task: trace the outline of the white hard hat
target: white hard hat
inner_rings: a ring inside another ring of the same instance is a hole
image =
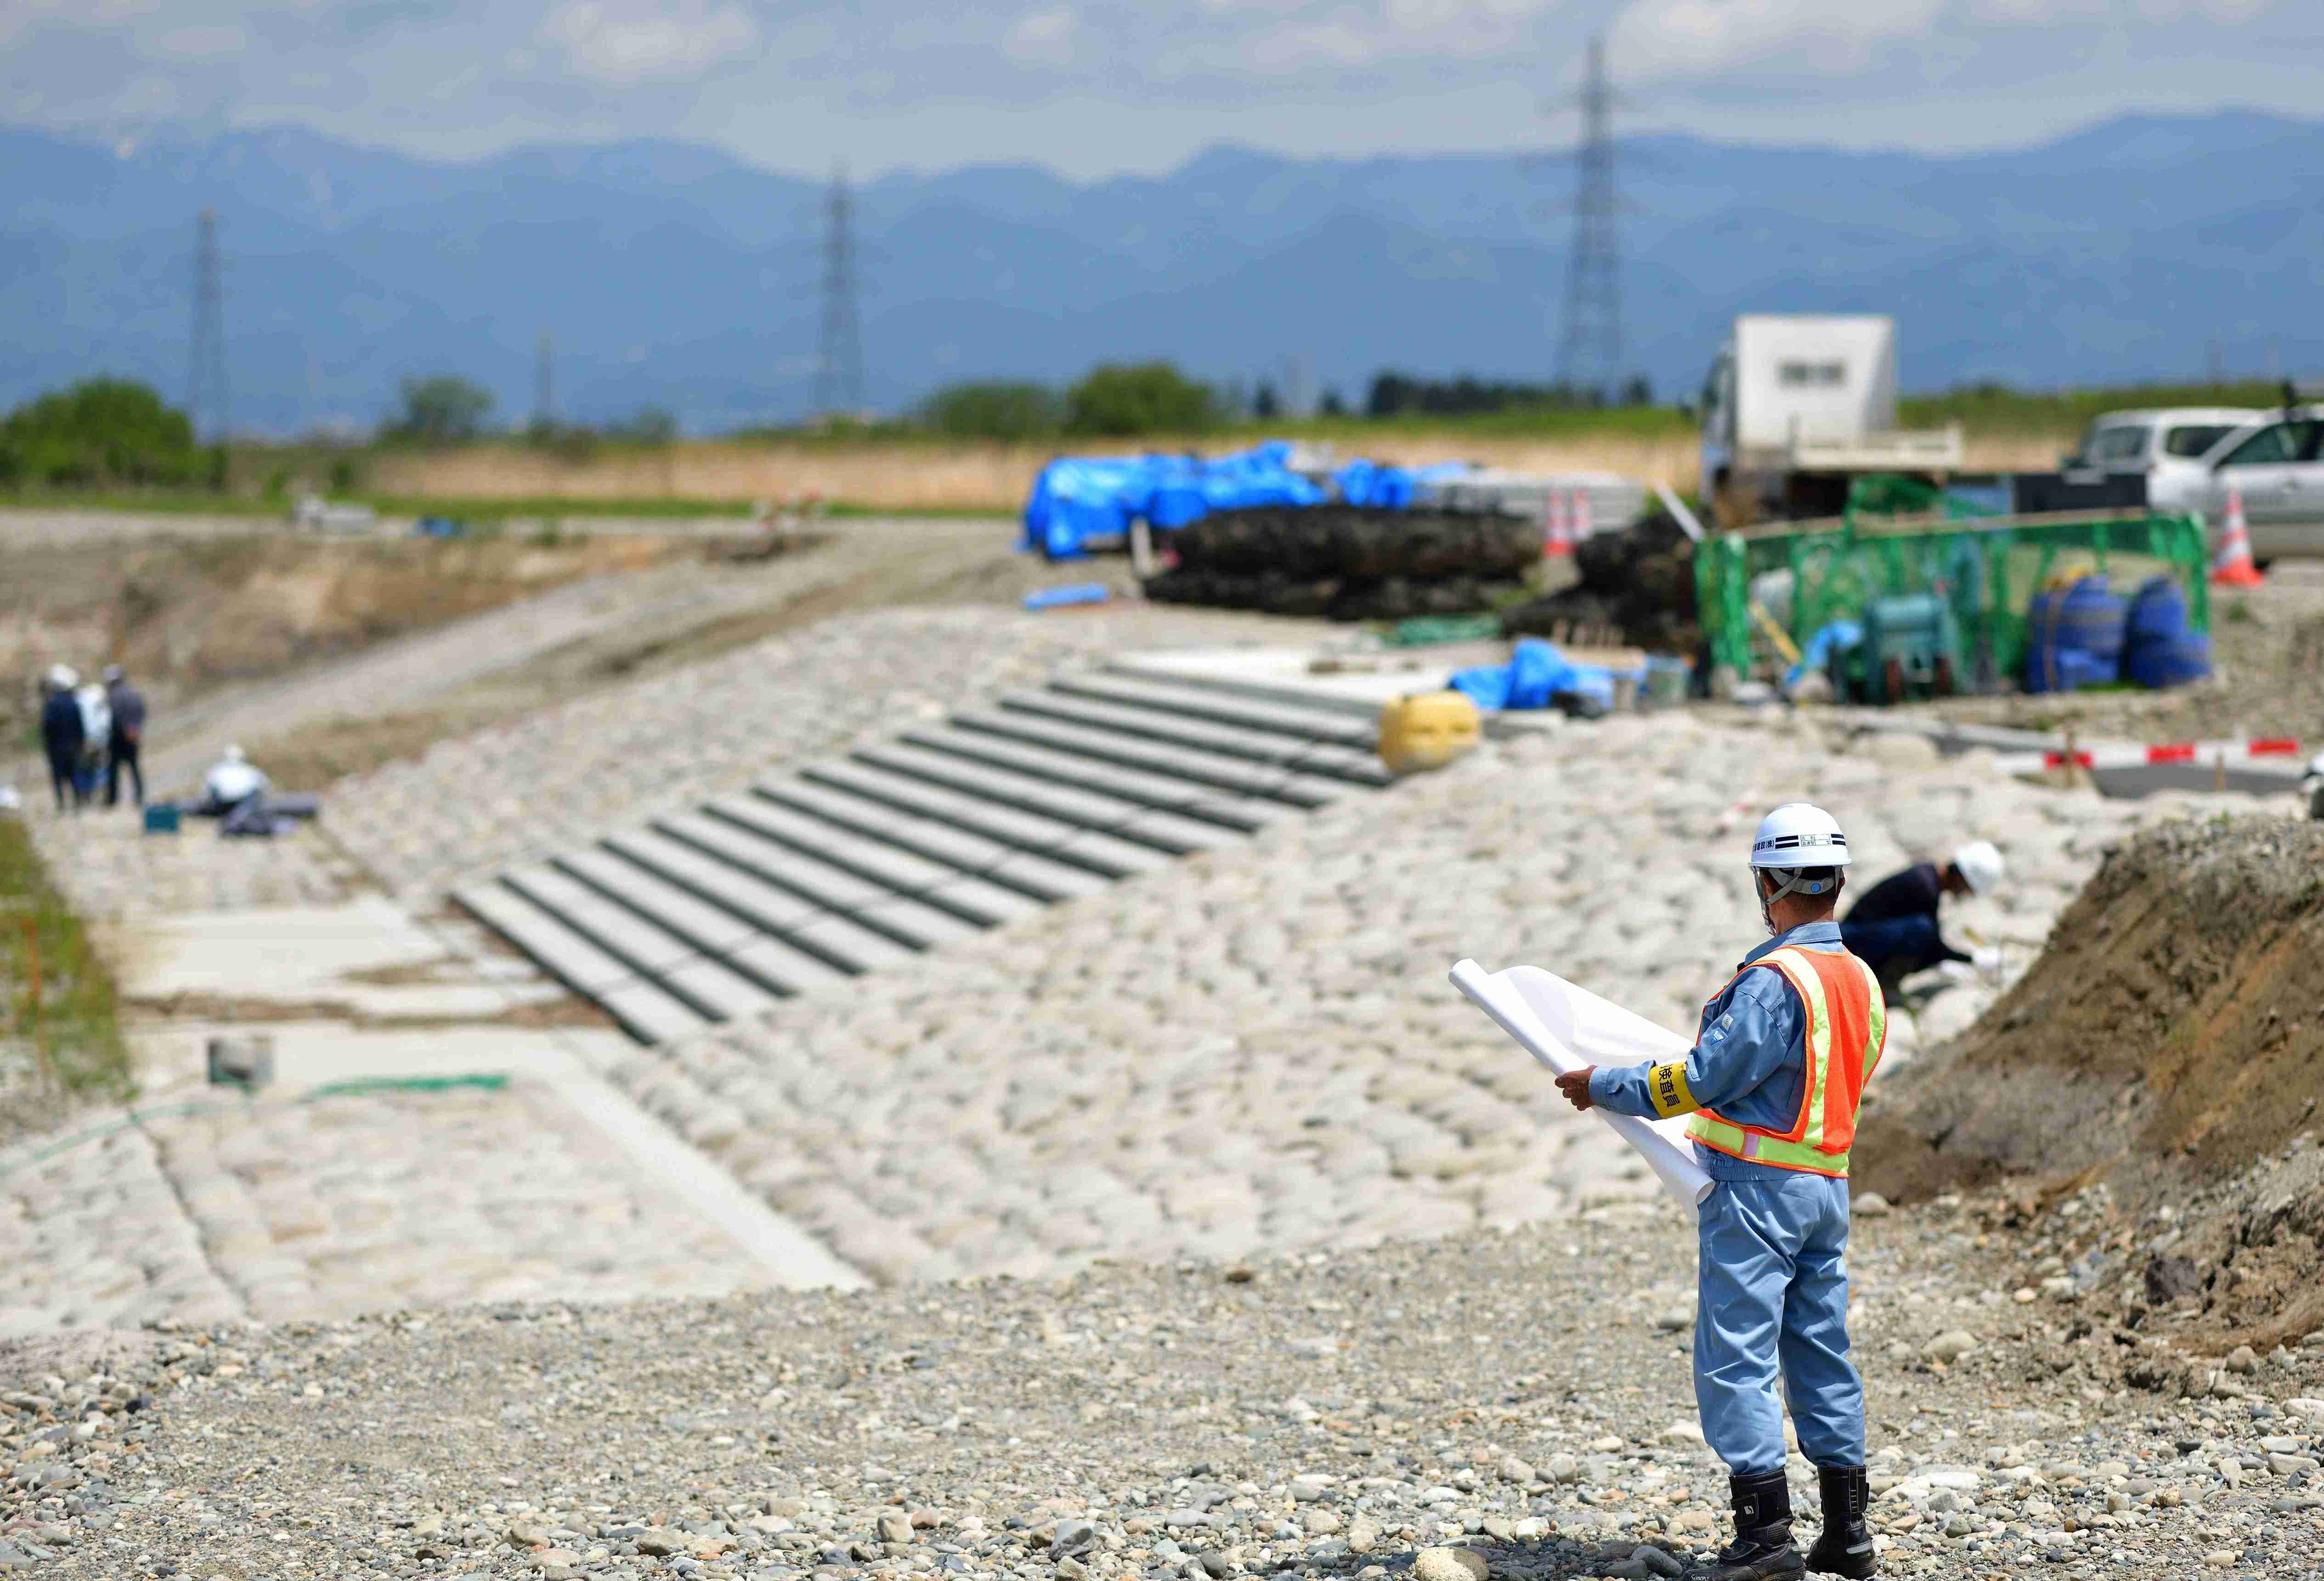
[[[1754,841],[1749,865],[1755,869],[1840,868],[1849,866],[1851,860],[1846,838],[1836,820],[1827,812],[1810,804],[1795,803],[1777,806],[1760,822]]]
[[[238,745],[229,744],[224,748],[222,754],[223,761],[239,763],[244,760],[244,752]]]
[[[78,676],[71,667],[61,663],[52,664],[47,674],[47,681],[50,685],[60,690],[69,690],[78,685]]]
[[[1952,864],[1974,893],[1981,896],[1990,894],[2002,881],[2006,875],[2006,864],[2003,856],[1990,841],[1977,841],[1962,845],[1952,854]]]

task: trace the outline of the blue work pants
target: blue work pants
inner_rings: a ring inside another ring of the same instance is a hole
[[[1802,1454],[1819,1466],[1855,1466],[1866,1463],[1862,1381],[1849,1360],[1846,1322],[1849,1290],[1844,1257],[1849,1230],[1848,1181],[1803,1172],[1766,1170],[1748,1179],[1720,1179],[1700,1209],[1699,1303],[1694,1347],[1698,1407],[1706,1441],[1738,1476],[1779,1470],[1786,1459],[1776,1381],[1781,1371]]]

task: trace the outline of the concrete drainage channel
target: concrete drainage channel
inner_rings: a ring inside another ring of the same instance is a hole
[[[1192,853],[1233,843],[1281,819],[1388,784],[1369,715],[1326,704],[1274,700],[1184,678],[1107,671],[1064,676],[837,758],[456,891],[454,900],[646,1043],[671,1039],[1006,923]]]

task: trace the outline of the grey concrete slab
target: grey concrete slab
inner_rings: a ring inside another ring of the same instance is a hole
[[[780,997],[720,961],[702,960],[686,964],[659,979],[660,985],[715,1021],[730,1021],[752,1015],[780,1002]]]
[[[1004,709],[1194,748],[1225,756],[1369,786],[1385,786],[1392,778],[1374,750],[1344,744],[1339,735],[1320,735],[1250,723],[1223,722],[1187,716],[1161,704],[1133,705],[1074,695],[1065,691],[1022,689],[1003,694],[999,702]]]
[[[763,882],[720,859],[655,829],[623,832],[605,838],[605,845],[699,897],[733,913],[760,931],[777,933],[825,913],[826,906]]]
[[[1040,781],[1053,782],[1191,819],[1197,819],[1248,833],[1296,813],[1285,804],[1223,791],[1168,776],[1111,765],[1061,750],[1019,743],[955,728],[929,727],[906,731],[904,741],[936,752],[964,758]]]
[[[695,945],[607,898],[569,876],[546,867],[530,867],[510,870],[503,881],[612,954],[635,967],[641,976],[655,977],[702,954]]]
[[[814,814],[835,825],[890,843],[964,872],[973,873],[1040,902],[1050,903],[1093,893],[1107,887],[1108,879],[1086,870],[1017,850],[1003,842],[900,809],[894,805],[802,778],[760,782],[753,793]]]
[[[633,981],[592,997],[636,1040],[649,1043],[674,1041],[712,1025],[711,1020],[657,985],[643,981]]]
[[[825,901],[835,912],[852,916],[913,948],[924,948],[973,935],[986,926],[866,877],[783,840],[761,824],[798,817],[752,796],[720,798],[705,805],[704,813],[754,842],[746,857],[735,847],[736,859],[752,864],[752,869],[770,881]]]
[[[918,949],[882,926],[872,905],[859,900],[826,905],[779,928],[779,936],[847,970],[860,972],[908,959]],[[776,878],[777,873],[815,878],[792,854],[728,823],[695,813],[657,821],[656,828],[741,869],[742,875],[798,896],[802,891]],[[850,878],[841,892],[883,894]]]
[[[1356,717],[1338,707],[1310,707],[1209,686],[1106,672],[1059,675],[1048,684],[1054,692],[1258,730],[1338,743],[1360,754],[1377,751],[1377,719]]]
[[[806,768],[804,780],[1033,854],[1039,861],[1070,865],[1105,881],[1167,867],[1171,857],[1163,850],[928,781],[911,773],[890,770],[868,760],[835,760]]]
[[[874,745],[856,750],[857,760],[1015,808],[1178,855],[1231,843],[1235,836],[1219,826],[1024,773],[1004,769],[979,760],[908,743]],[[1064,855],[1064,848],[1056,848],[1045,854]]]
[[[577,993],[590,998],[637,977],[634,969],[567,926],[527,898],[494,882],[465,887],[452,893],[454,901]]]
[[[722,958],[726,964],[762,985],[787,995],[798,995],[830,983],[845,980],[854,974],[772,936],[764,935]]]
[[[752,798],[737,798],[719,804],[753,830],[909,897],[921,900],[979,927],[991,927],[1033,915],[1043,908],[1040,902],[957,868],[864,836],[800,810],[754,788]]]
[[[1325,804],[1353,788],[1349,784],[1295,767],[1271,767],[1212,750],[1131,735],[1110,725],[1053,718],[1011,709],[964,711],[950,717],[954,727],[990,734],[1131,769],[1282,803],[1305,809]]]
[[[606,850],[591,849],[558,854],[553,864],[617,903],[637,911],[657,925],[687,942],[705,955],[719,955],[759,937],[759,928],[701,899],[650,870]]]

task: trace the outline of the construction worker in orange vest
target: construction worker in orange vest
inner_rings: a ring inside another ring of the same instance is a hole
[[[1873,970],[1845,950],[1832,914],[1850,858],[1844,834],[1829,813],[1803,803],[1775,807],[1758,825],[1750,859],[1753,882],[1770,935],[1704,1008],[1696,1044],[1684,1060],[1650,1067],[1585,1069],[1556,1079],[1571,1103],[1646,1117],[1692,1115],[1688,1128],[1715,1189],[1701,1206],[1695,1384],[1705,1439],[1728,1465],[1737,1538],[1702,1575],[1721,1581],[1776,1581],[1812,1570],[1863,1578],[1875,1575],[1876,1553],[1868,1526],[1863,1384],[1848,1355],[1846,1246],[1849,1229],[1849,1154],[1860,1094],[1885,1045],[1885,1003]],[[1824,1528],[1804,1559],[1794,1541],[1778,1375],[1784,1382],[1801,1452],[1818,1470]]]

